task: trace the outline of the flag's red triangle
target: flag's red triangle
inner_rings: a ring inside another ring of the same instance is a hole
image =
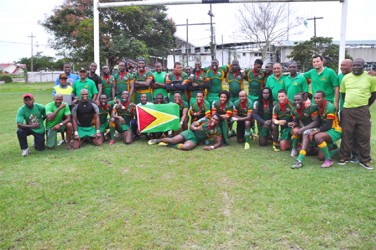
[[[137,107],[138,111],[139,121],[139,131],[141,131],[150,124],[157,119],[157,118],[152,115],[141,108]]]

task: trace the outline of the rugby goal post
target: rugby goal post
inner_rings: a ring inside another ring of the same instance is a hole
[[[100,47],[99,26],[99,8],[108,8],[128,6],[135,6],[158,5],[177,5],[200,4],[209,4],[232,3],[248,3],[271,2],[333,2],[337,2],[342,3],[341,30],[340,39],[339,60],[339,64],[338,69],[340,69],[340,63],[345,57],[346,28],[348,0],[146,0],[140,1],[118,2],[112,2],[100,3],[99,0],[93,0],[93,7],[94,29],[94,60],[97,64],[99,69],[101,68],[100,63],[100,52],[99,45]]]

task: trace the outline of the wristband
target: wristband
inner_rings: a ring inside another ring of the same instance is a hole
[[[279,125],[279,121],[277,119],[274,123],[277,125]]]
[[[100,133],[100,130],[96,130],[96,133]]]
[[[214,150],[215,149],[214,146],[210,146],[211,150]]]
[[[63,126],[65,124],[61,123],[60,122],[60,126]]]
[[[181,121],[180,124],[183,125],[183,121]]]
[[[78,135],[78,131],[76,131],[75,130],[74,135]]]

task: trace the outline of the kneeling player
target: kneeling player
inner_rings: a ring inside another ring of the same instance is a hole
[[[169,137],[158,139],[151,140],[147,143],[150,145],[158,144],[163,146],[167,145],[176,148],[180,150],[190,150],[196,147],[198,143],[202,143],[216,135],[216,143],[213,145],[203,147],[204,150],[212,150],[221,146],[222,142],[222,133],[220,128],[218,125],[221,119],[220,114],[214,114],[210,120],[207,118],[203,118],[195,122],[190,126],[190,130],[186,130],[172,138],[167,138]]]
[[[112,111],[113,104],[114,106],[114,101],[109,101],[108,103],[107,97],[105,94],[101,94],[103,95],[100,95],[98,108],[99,108],[100,129],[102,137],[103,142],[104,141],[106,140],[105,136],[106,130],[110,128],[110,124],[109,122],[108,115],[112,116],[111,115]],[[110,130],[110,141],[109,145],[110,145],[114,144],[114,135],[113,131]]]
[[[269,140],[272,123],[272,117],[273,103],[272,92],[270,88],[264,88],[261,93],[258,100],[254,102],[252,116],[257,121],[257,125],[259,137],[259,145],[261,146],[265,146],[268,144],[268,140]]]
[[[238,143],[243,143],[245,140],[245,144],[244,149],[249,149],[250,147],[251,126],[252,108],[252,104],[250,100],[248,100],[248,98],[247,93],[243,90],[239,92],[239,98],[234,104],[234,113],[232,119],[233,121],[237,121],[237,137]]]

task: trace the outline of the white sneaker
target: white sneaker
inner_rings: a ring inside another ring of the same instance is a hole
[[[66,143],[65,140],[61,140],[57,145],[59,146],[63,144],[64,143]]]
[[[291,151],[291,155],[292,157],[296,157],[298,154],[298,150],[295,148],[294,147]]]
[[[27,156],[29,155],[29,149],[28,148],[23,150],[22,151],[22,156],[26,157]]]

